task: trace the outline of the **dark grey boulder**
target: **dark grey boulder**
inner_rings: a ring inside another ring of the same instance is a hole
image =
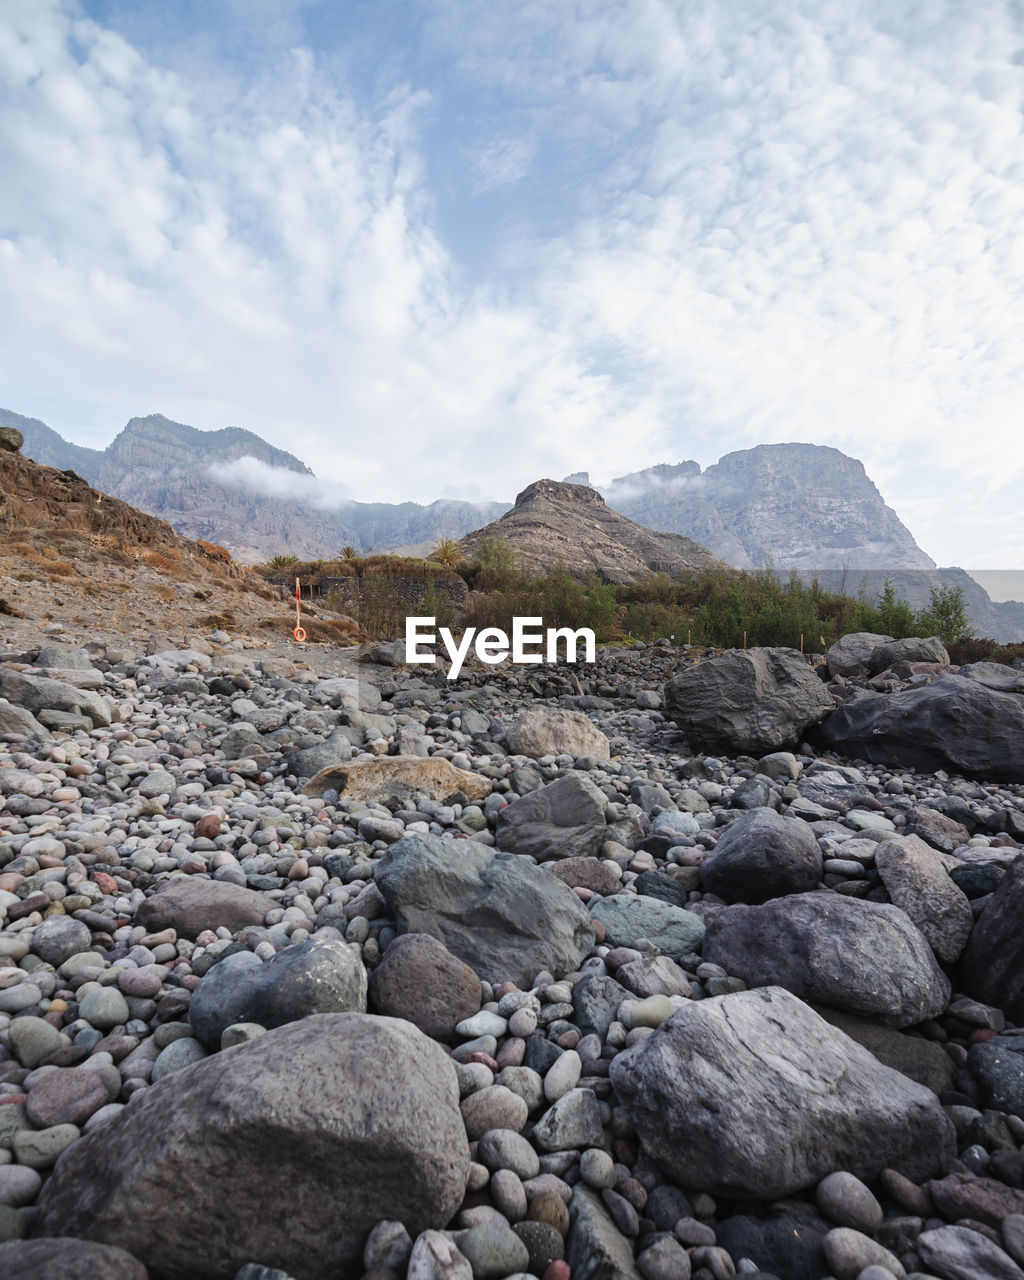
[[[566,1242],[565,1254],[574,1280],[642,1280],[634,1261],[632,1245],[616,1226],[597,1193],[579,1182],[574,1188],[569,1208],[570,1227]]]
[[[375,868],[374,879],[395,917],[399,932],[427,933],[434,936],[485,980],[511,980],[521,987],[528,987],[537,973],[546,969],[558,978],[577,969],[594,945],[595,938],[588,911],[568,886],[527,859],[494,850],[472,840],[451,841],[431,836],[403,838],[392,845]]]
[[[1024,854],[1016,858],[976,920],[970,939],[961,959],[959,985],[962,990],[985,1003],[997,1006],[1017,1025],[1024,1025],[1024,872]]]
[[[864,1018],[816,1004],[815,1010],[823,1019],[843,1032],[874,1055],[881,1063],[938,1094],[953,1088],[954,1068],[952,1061],[941,1045],[920,1035],[907,1033],[868,1018]]]
[[[938,636],[924,638],[916,637],[885,641],[877,646],[868,657],[868,669],[871,674],[877,674],[899,662],[922,662],[949,665],[950,661],[948,652]]]
[[[1024,1118],[1024,1034],[998,1036],[971,1047],[968,1054],[968,1066],[980,1085],[984,1102],[992,1108]]]
[[[113,1244],[101,1244],[62,1235],[18,1242],[0,1253],[0,1267],[6,1280],[67,1280],[146,1280],[149,1274],[146,1267],[129,1253]]]
[[[644,938],[669,956],[684,955],[698,949],[703,938],[705,929],[703,921],[693,912],[660,899],[636,894],[622,893],[591,901],[591,916],[604,926],[607,941],[611,946],[633,947]]]
[[[604,1041],[610,1025],[617,1017],[617,1010],[623,1001],[630,998],[630,992],[609,975],[591,975],[576,983],[573,988],[574,1021],[584,1035],[596,1032]]]
[[[906,812],[906,822],[902,834],[918,836],[934,848],[947,853],[953,853],[956,848],[967,844],[971,834],[966,826],[936,809],[921,805],[916,805]]]
[[[1024,693],[1024,672],[1011,666],[995,662],[977,662],[961,666],[959,674],[978,681],[1000,691]]]
[[[287,947],[264,964],[253,952],[243,951],[226,957],[209,970],[195,989],[189,1007],[189,1020],[198,1039],[210,1048],[219,1049],[223,1030],[234,1023],[255,1023],[271,1029],[319,1013],[359,1012],[366,1011],[367,975],[358,953],[346,943],[325,936]]]
[[[918,1181],[948,1167],[956,1152],[954,1130],[934,1094],[891,1070],[784,989],[773,987],[723,996],[684,1006],[640,1043],[611,1061],[610,1079],[647,1152],[680,1185],[738,1199],[778,1199],[811,1186],[828,1174],[843,1169],[869,1182],[888,1166]]]
[[[0,696],[34,714],[45,722],[44,716],[47,711],[59,711],[79,713],[87,717],[95,727],[110,726],[112,719],[111,709],[99,694],[58,680],[0,667]]]
[[[765,1219],[742,1214],[731,1215],[716,1223],[714,1229],[718,1244],[727,1250],[733,1258],[747,1257],[757,1262],[760,1268],[791,1280],[819,1280],[829,1272],[821,1242],[833,1225],[809,1205],[773,1214]]]
[[[82,922],[65,915],[45,917],[34,929],[32,948],[35,954],[48,964],[57,967],[76,953],[89,951],[92,940],[91,930]]]
[[[1024,696],[992,690],[983,684],[957,674],[943,673],[927,684],[841,705],[812,733],[812,741],[820,747],[847,756],[924,772],[942,770],[991,781],[1024,781]]]
[[[229,1280],[252,1259],[302,1280],[362,1274],[362,1252],[369,1231],[384,1216],[403,1223],[413,1238],[423,1229],[446,1227],[462,1200],[470,1165],[455,1068],[445,1051],[406,1021],[351,1013],[313,1016],[202,1060],[165,1078],[136,1098],[130,1107],[68,1149],[47,1184],[41,1203],[38,1228],[103,1242],[117,1241],[163,1280]],[[287,1197],[287,1231],[268,1191],[268,1177]],[[325,1229],[325,1206],[330,1206],[330,1229]],[[169,1188],[174,1191],[173,1212],[168,1211]]]
[[[899,908],[830,893],[814,893],[784,897],[757,906],[734,905],[719,909],[708,920],[702,955],[752,987],[779,986],[806,1000],[906,1028],[942,1013],[949,1001],[950,985],[922,934]]]
[[[607,836],[605,815],[606,797],[589,779],[577,774],[570,774],[517,799],[498,813],[495,834],[496,845],[504,851],[532,856],[538,861],[596,855]]]
[[[959,1225],[941,1227],[923,1232],[915,1243],[915,1247],[925,1265],[947,1280],[1024,1280],[1024,1272],[1005,1251],[981,1233]]]
[[[799,744],[809,727],[821,721],[836,706],[827,688],[795,651],[776,648],[759,648],[731,652],[687,668],[671,679],[665,687],[666,710],[696,749],[751,753],[757,756]]]
[[[892,640],[891,636],[863,631],[844,635],[830,646],[826,655],[826,664],[832,676],[854,677],[868,674],[870,656],[878,647]]]
[[[814,834],[803,820],[783,816],[767,806],[750,810],[727,827],[701,865],[700,874],[703,887],[729,903],[761,903],[773,898],[812,890],[821,882],[822,857]]]

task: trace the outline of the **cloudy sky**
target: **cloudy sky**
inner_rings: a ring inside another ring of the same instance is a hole
[[[0,405],[45,421],[75,442],[103,447],[131,416],[157,412],[201,428],[244,426],[298,455],[343,496],[363,499],[508,498],[532,479],[586,469],[597,482],[658,462],[714,462],[724,452],[772,441],[829,443],[858,458],[929,554],[942,564],[1005,568],[1024,566],[1024,5],[994,0],[498,0],[0,0]]]

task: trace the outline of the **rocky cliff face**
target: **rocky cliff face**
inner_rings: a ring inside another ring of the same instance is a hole
[[[514,507],[494,522],[461,540],[466,555],[472,555],[484,537],[500,536],[512,546],[522,568],[529,572],[544,572],[560,564],[576,575],[594,572],[607,581],[621,583],[641,580],[651,572],[684,573],[720,564],[706,548],[679,534],[651,532],[609,508],[596,490],[588,486],[544,479],[531,484],[517,496]]]
[[[298,556],[321,554],[325,543],[335,550],[337,535],[330,523],[318,513],[277,498],[270,498],[225,485],[210,474],[210,467],[252,457],[268,465],[309,476],[313,473],[294,456],[273,447],[251,432],[236,428],[204,432],[155,414],[144,418],[133,418],[104,452],[97,479],[98,487],[145,511],[157,513],[185,535],[226,546],[234,557],[246,563],[266,558],[283,542]]]
[[[779,569],[934,569],[934,562],[921,549],[865,473],[863,464],[833,448],[807,444],[774,444],[728,454],[702,473],[696,462],[658,466],[614,480],[603,492],[610,506],[642,524],[694,537],[735,567],[760,568],[770,561]]]

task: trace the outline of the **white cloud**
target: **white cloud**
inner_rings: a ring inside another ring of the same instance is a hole
[[[207,469],[209,476],[219,483],[271,498],[293,500],[320,510],[338,510],[352,502],[335,484],[321,477],[268,464],[250,455],[246,455],[232,461],[212,464]]]
[[[991,513],[1018,510],[1024,458],[1018,444],[1024,287],[1021,10],[1007,0],[976,8],[940,0],[898,6],[761,0],[749,5],[673,5],[664,0],[487,6],[456,0],[432,9],[422,36],[436,73],[411,55],[378,102],[361,97],[339,76],[337,50],[315,48],[303,21],[317,6],[264,0],[244,67],[196,35],[196,75],[188,76],[186,35],[164,66],[67,0],[41,0],[0,10],[0,76],[7,98],[0,195],[0,305],[5,406],[47,420],[83,443],[102,443],[131,415],[156,411],[202,427],[245,426],[292,452],[353,498],[509,497],[534,478],[588,468],[598,481],[652,464],[690,456],[706,466],[728,450],[787,439],[831,444],[855,456],[936,560],[1021,556],[1023,523],[984,524]],[[441,235],[437,192],[448,182],[472,219],[475,197],[508,202],[479,276]],[[461,171],[438,173],[431,135],[448,132]]]

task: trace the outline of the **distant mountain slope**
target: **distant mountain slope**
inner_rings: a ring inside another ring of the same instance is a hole
[[[650,531],[609,508],[595,488],[545,479],[531,484],[517,496],[514,507],[494,522],[462,539],[462,548],[471,555],[486,537],[501,536],[515,551],[521,566],[529,572],[544,572],[560,564],[576,575],[594,572],[607,581],[618,583],[638,581],[653,572],[676,574],[722,564],[706,548],[681,535]]]
[[[63,470],[73,470],[92,484],[97,484],[99,471],[103,458],[103,451],[76,445],[68,441],[42,422],[4,409],[0,409],[0,426],[10,426],[20,430],[25,439],[24,454],[41,464]]]
[[[348,543],[360,550],[386,549],[405,544],[432,544],[442,537],[458,537],[502,513],[509,504],[497,502],[474,503],[445,498],[426,505],[409,502],[394,504],[341,501],[331,509],[324,508],[322,491],[305,500],[263,492],[232,465],[250,458],[263,465],[265,478],[314,477],[314,473],[298,459],[243,428],[202,431],[157,414],[132,419],[104,451],[73,445],[40,421],[0,409],[0,425],[16,426],[25,437],[24,454],[44,464],[75,471],[101,490],[169,522],[183,535],[224,545],[243,564],[262,561],[282,552],[305,559],[334,556]],[[291,488],[302,493],[302,483],[279,484],[277,492]]]
[[[616,479],[602,491],[609,505],[648,527],[682,533],[707,545],[717,555],[737,567],[760,568],[770,560],[776,568],[935,569],[935,562],[922,551],[867,475],[862,463],[831,447],[797,443],[763,445],[728,454],[702,472],[697,462],[660,465]]]

